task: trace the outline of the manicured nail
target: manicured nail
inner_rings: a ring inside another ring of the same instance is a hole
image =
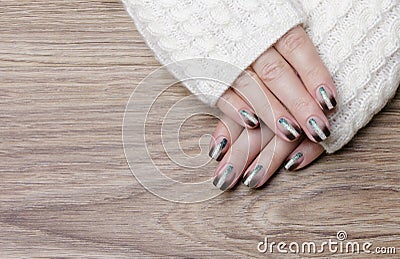
[[[228,141],[226,138],[222,138],[221,140],[215,143],[214,144],[211,149],[209,153],[209,156],[217,161],[223,160],[222,159],[225,153],[224,151],[226,151],[225,148],[227,147]]]
[[[235,174],[233,165],[227,164],[219,171],[217,175],[214,179],[213,184],[218,188],[223,191],[227,190],[230,185],[231,185],[235,178]]]
[[[296,139],[300,136],[301,132],[301,130],[298,126],[294,124],[289,120],[285,118],[280,118],[278,121],[278,129],[291,141],[295,140]]]
[[[256,188],[260,181],[262,176],[265,174],[265,170],[263,166],[261,165],[257,165],[254,169],[247,174],[243,182],[244,184],[250,188]]]
[[[298,152],[291,158],[286,161],[284,167],[287,170],[292,171],[296,169],[302,162],[304,159],[303,153],[299,152]]]
[[[308,127],[310,130],[314,139],[318,142],[319,142],[326,140],[330,135],[330,131],[326,125],[322,122],[322,120],[313,117],[308,120]]]
[[[257,116],[254,114],[246,110],[242,109],[241,111],[240,109],[240,113],[244,120],[245,124],[246,124],[252,128],[253,128],[259,125],[259,121]]]
[[[333,94],[329,88],[325,86],[322,86],[318,88],[317,93],[317,98],[320,104],[324,110],[329,111],[335,108],[337,104],[336,100]]]

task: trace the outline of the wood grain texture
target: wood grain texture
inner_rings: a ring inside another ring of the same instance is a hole
[[[149,73],[159,66],[139,35],[121,3],[116,0],[24,0],[18,1],[0,0],[0,258],[40,257],[73,257],[120,258],[167,256],[182,257],[266,257],[257,251],[257,244],[267,236],[270,240],[290,242],[314,241],[321,242],[334,237],[338,230],[346,230],[351,241],[371,241],[376,246],[396,246],[398,259],[400,252],[400,155],[400,96],[396,97],[352,142],[336,154],[323,157],[308,168],[298,173],[279,172],[262,190],[250,192],[242,186],[208,201],[192,204],[182,204],[165,201],[145,190],[132,175],[125,158],[121,136],[122,122],[126,104],[135,86]],[[198,138],[213,129],[217,121],[206,115],[186,121],[182,135],[182,148],[189,153],[198,154]],[[171,177],[186,181],[206,179],[212,172],[203,170],[194,175],[178,169],[160,154],[157,160]],[[166,92],[153,109],[155,113],[162,111],[174,100],[184,97],[189,93],[181,87],[173,87]],[[154,122],[148,130],[157,139],[159,129]],[[161,146],[154,144],[152,151],[157,155]],[[267,255],[272,258],[284,258],[279,254]],[[376,258],[397,258],[393,254]],[[366,258],[366,255],[358,255],[351,258]]]

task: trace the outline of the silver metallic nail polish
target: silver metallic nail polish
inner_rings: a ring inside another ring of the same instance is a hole
[[[326,105],[328,109],[328,110],[332,110],[335,107],[336,103],[332,103],[331,99],[328,95],[328,93],[327,93],[325,88],[322,85],[319,89],[319,93],[320,93],[322,98]]]
[[[260,172],[263,168],[263,166],[262,165],[258,165],[247,175],[249,176],[245,179],[244,184],[247,186],[251,185],[250,184],[250,183],[256,174]]]
[[[259,124],[258,118],[254,115],[245,110],[240,110],[240,114],[243,116],[245,123],[252,127],[254,127]]]
[[[314,131],[319,137],[322,141],[326,140],[327,138],[327,136],[315,120],[316,119],[311,118],[309,121],[309,123],[311,127]]]
[[[217,145],[212,148],[209,154],[209,156],[213,159],[217,160],[217,161],[221,158],[221,154],[223,150],[226,146],[228,142],[226,138],[223,138],[221,142]]]
[[[300,134],[286,119],[282,118],[280,118],[278,122],[288,131],[295,137],[293,138],[296,138],[301,135]]]
[[[216,176],[213,183],[216,187],[222,190],[226,190],[230,185],[232,183],[227,182],[228,179],[233,172],[233,168],[234,169],[232,165],[227,165],[227,166],[224,171]]]
[[[286,170],[290,170],[293,166],[297,164],[300,158],[301,159],[303,157],[303,153],[299,152],[288,161],[286,163],[284,167]]]

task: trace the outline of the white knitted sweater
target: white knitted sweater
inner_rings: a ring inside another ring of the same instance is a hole
[[[322,58],[332,75],[338,91],[338,110],[329,117],[332,128],[332,136],[322,144],[328,152],[334,152],[350,141],[357,131],[368,123],[374,114],[378,112],[394,94],[400,82],[400,0],[122,0],[140,32],[161,63],[166,64],[185,59],[200,57],[218,59],[235,65],[242,69],[247,68],[252,62],[290,29],[298,24],[302,24],[317,48]],[[212,106],[229,86],[218,84],[207,84],[194,80],[185,82],[186,87],[204,102]],[[184,69],[172,72],[179,80],[186,77]],[[228,77],[228,83],[233,83],[239,74],[231,73]]]

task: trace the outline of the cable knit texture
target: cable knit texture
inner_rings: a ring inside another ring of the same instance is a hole
[[[286,0],[181,0],[123,0],[129,13],[133,18],[137,28],[144,37],[148,45],[154,52],[159,61],[163,64],[169,64],[177,61],[194,58],[206,58],[220,60],[226,63],[232,64],[240,68],[246,68],[269,47],[294,26],[302,22],[305,15],[300,8],[295,8],[290,1]],[[191,80],[183,82],[187,88],[204,102],[212,106],[240,74],[241,70],[237,69],[223,76],[226,84],[212,83],[202,80]],[[178,68],[171,71],[178,79],[191,78],[190,74],[185,67]],[[218,65],[214,74],[221,75],[228,72]]]
[[[378,112],[395,93],[400,81],[400,0],[195,0],[123,0],[127,10],[134,20],[137,28],[162,64],[193,58],[209,58],[221,60],[235,65],[241,69],[248,67],[255,59],[295,25],[302,24],[317,48],[322,59],[331,73],[338,90],[338,110],[329,117],[332,128],[332,136],[322,144],[329,153],[334,152],[350,141],[357,131],[368,123],[374,114]],[[212,106],[230,85],[212,84],[199,80],[185,81],[186,87],[204,102]],[[179,79],[188,78],[185,67],[171,72]],[[228,84],[233,83],[239,72],[226,75]]]

